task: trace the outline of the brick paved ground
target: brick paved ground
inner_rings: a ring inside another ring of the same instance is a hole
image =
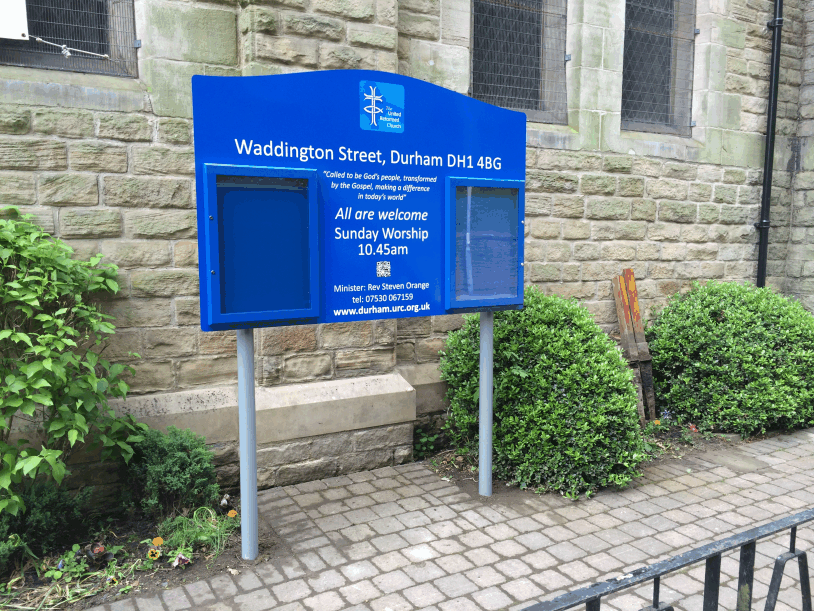
[[[608,579],[754,526],[814,507],[814,428],[720,452],[649,467],[633,487],[620,491],[603,491],[591,499],[572,502],[554,495],[497,495],[486,503],[440,478],[421,464],[412,464],[264,491],[259,494],[260,514],[289,545],[292,553],[265,565],[162,592],[160,596],[120,600],[92,611],[157,611],[191,609],[210,611],[251,611],[267,609],[290,611],[409,611],[452,611],[522,609],[533,603],[591,583]],[[684,611],[701,609],[704,563],[662,579],[661,599]],[[763,608],[775,556],[787,550],[788,534],[757,543],[754,609]],[[721,608],[734,609],[738,568],[736,551],[722,559]],[[604,601],[601,608],[636,611],[649,604],[650,586],[644,586]],[[796,562],[788,564],[777,611],[801,609]],[[811,549],[814,531],[809,524],[798,531],[798,548]]]

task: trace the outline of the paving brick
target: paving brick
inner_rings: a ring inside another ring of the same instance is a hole
[[[459,597],[468,594],[477,590],[478,588],[474,583],[461,574],[455,574],[433,581],[434,585],[446,595],[450,597]]]
[[[412,528],[429,525],[432,521],[428,516],[421,512],[416,511],[405,513],[397,516],[397,518],[406,528]]]
[[[368,580],[365,580],[340,588],[339,593],[351,604],[358,604],[373,599],[381,597],[382,593]]]
[[[414,546],[401,550],[401,553],[413,563],[426,561],[437,557],[441,554],[427,544],[419,544],[421,545]]]
[[[254,590],[263,586],[262,581],[251,571],[245,569],[238,575],[234,579],[239,588],[245,591],[249,591]]]
[[[411,604],[399,594],[394,593],[371,601],[368,604],[373,611],[409,611],[413,608]]]
[[[444,539],[432,542],[429,545],[438,552],[443,555],[447,555],[459,553],[465,550],[467,548],[453,539]]]
[[[311,589],[303,579],[296,579],[272,587],[272,591],[276,598],[282,602],[289,602],[302,599],[311,594]]]
[[[493,544],[490,548],[501,556],[508,557],[518,556],[527,552],[527,549],[515,541],[500,541],[500,542]]]
[[[356,581],[373,577],[379,574],[379,570],[369,561],[362,561],[346,565],[340,569],[344,576],[351,581]]]
[[[570,561],[581,557],[586,554],[583,550],[569,542],[563,542],[547,548],[547,552],[559,559],[563,561]]]
[[[425,527],[419,527],[402,531],[400,534],[405,540],[414,545],[422,543],[426,543],[437,539],[437,537]]]
[[[402,537],[396,534],[391,534],[372,539],[371,542],[374,546],[382,552],[388,552],[408,547],[409,545]]]
[[[338,571],[331,569],[320,574],[315,578],[311,578],[307,580],[309,585],[315,592],[319,593],[338,588],[346,584],[346,580]]]
[[[405,530],[405,525],[395,517],[383,517],[383,518],[371,521],[368,526],[377,532],[376,533],[383,535],[399,532]],[[398,504],[392,503],[398,512],[402,511]],[[378,510],[378,507],[373,509]]]
[[[529,532],[515,537],[516,541],[531,550],[538,550],[552,545],[552,541],[543,534],[538,532]]]
[[[528,576],[533,570],[526,564],[518,559],[513,558],[496,563],[494,567],[508,577]]]
[[[157,596],[156,597],[144,598],[139,598],[134,601],[138,611],[164,611],[165,607]],[[87,611],[104,611],[104,607],[95,607]]]
[[[185,586],[187,593],[197,607],[215,600],[215,596],[209,585],[206,581],[199,581]]]
[[[335,592],[325,592],[315,596],[307,598],[302,601],[305,606],[316,611],[338,611],[346,606],[341,597]]]
[[[414,605],[420,609],[440,602],[446,598],[439,590],[429,583],[424,583],[405,590],[402,595]]]
[[[333,531],[343,529],[351,526],[352,522],[347,519],[344,515],[338,514],[316,519],[315,522],[318,527],[325,532]]]
[[[208,581],[210,588],[217,597],[223,599],[235,596],[238,592],[237,587],[231,577],[227,573],[210,578]]]
[[[241,611],[260,611],[276,607],[276,601],[267,588],[263,588],[249,593],[237,596],[233,599],[235,608]]]
[[[491,550],[487,548],[480,548],[463,552],[465,557],[476,566],[483,566],[497,562],[501,557]]]
[[[441,521],[448,520],[456,517],[455,512],[446,507],[431,507],[423,510],[423,513],[434,523]]]
[[[555,570],[546,570],[532,575],[529,577],[547,591],[550,592],[561,589],[566,587],[570,587],[573,582],[561,573]]]
[[[535,583],[526,578],[520,578],[501,585],[500,588],[506,592],[516,600],[521,601],[526,601],[533,598],[538,598],[545,593]]]
[[[385,593],[390,593],[402,590],[416,584],[407,574],[400,570],[397,570],[382,574],[372,579],[373,584],[380,590]]]
[[[467,598],[460,597],[447,601],[443,602],[438,605],[441,611],[479,611],[479,610],[475,603]]]
[[[494,539],[483,533],[478,531],[473,531],[459,537],[460,542],[469,547],[482,547],[494,543]]]
[[[473,594],[472,596],[476,603],[483,609],[489,611],[507,608],[513,601],[506,594],[496,587],[490,587],[482,590]]]
[[[465,532],[459,525],[452,521],[445,521],[428,525],[427,529],[439,538],[445,538],[457,536]]]
[[[162,592],[161,597],[165,605],[170,609],[185,609],[191,607],[192,605],[181,586],[176,588]]]
[[[396,551],[381,555],[375,555],[371,560],[381,571],[388,572],[405,566],[411,563],[403,555]]]

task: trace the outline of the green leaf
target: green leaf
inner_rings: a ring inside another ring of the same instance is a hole
[[[43,459],[39,456],[29,456],[21,462],[23,463],[22,470],[24,476],[28,476],[39,466]]]
[[[69,429],[67,436],[71,447],[73,447],[76,442],[79,432],[75,429],[71,429],[70,431]]]
[[[61,484],[63,480],[66,473],[66,469],[65,465],[61,462],[57,462],[52,468],[52,475],[57,484]]]

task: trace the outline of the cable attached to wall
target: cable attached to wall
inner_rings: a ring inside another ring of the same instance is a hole
[[[37,42],[57,47],[61,49],[61,54],[66,58],[71,56],[72,52],[85,54],[105,59],[110,59],[109,54],[99,54],[79,49],[72,48],[65,45],[60,45],[35,36],[34,40]]]

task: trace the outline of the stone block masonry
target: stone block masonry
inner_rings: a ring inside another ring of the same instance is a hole
[[[83,258],[99,251],[120,268],[121,292],[102,301],[120,331],[110,340],[106,354],[135,366],[131,397],[157,423],[189,393],[199,402],[236,384],[235,334],[200,332],[190,77],[195,74],[234,76],[326,69],[368,68],[414,76],[467,94],[470,84],[471,4],[462,0],[139,0],[136,4],[137,37],[141,40],[138,80],[1,66],[0,71],[0,205],[16,205],[45,229],[70,243]],[[620,133],[616,100],[622,68],[622,34],[614,15],[624,14],[622,0],[568,2],[568,88],[569,126],[528,125],[525,245],[525,279],[545,291],[579,299],[607,331],[617,325],[610,278],[628,266],[635,269],[644,316],[649,319],[672,295],[706,279],[754,281],[757,213],[759,208],[769,40],[760,25],[769,18],[771,4],[742,0],[698,4],[693,137]],[[262,392],[284,396],[294,389],[370,381],[381,376],[399,376],[414,389],[413,412],[387,422],[356,422],[363,432],[397,429],[399,437],[378,445],[357,440],[348,431],[304,430],[263,442],[264,456],[291,455],[290,464],[264,463],[263,486],[400,462],[408,455],[407,427],[437,423],[444,410],[445,389],[437,369],[447,334],[464,324],[461,315],[257,330],[256,334],[256,380]],[[787,0],[770,239],[769,284],[798,297],[814,310],[814,145],[812,13],[800,0]],[[201,411],[180,409],[178,419],[226,447],[235,442],[231,420],[205,419]],[[326,450],[333,437],[347,447],[342,451]],[[591,40],[602,53],[577,52]]]

